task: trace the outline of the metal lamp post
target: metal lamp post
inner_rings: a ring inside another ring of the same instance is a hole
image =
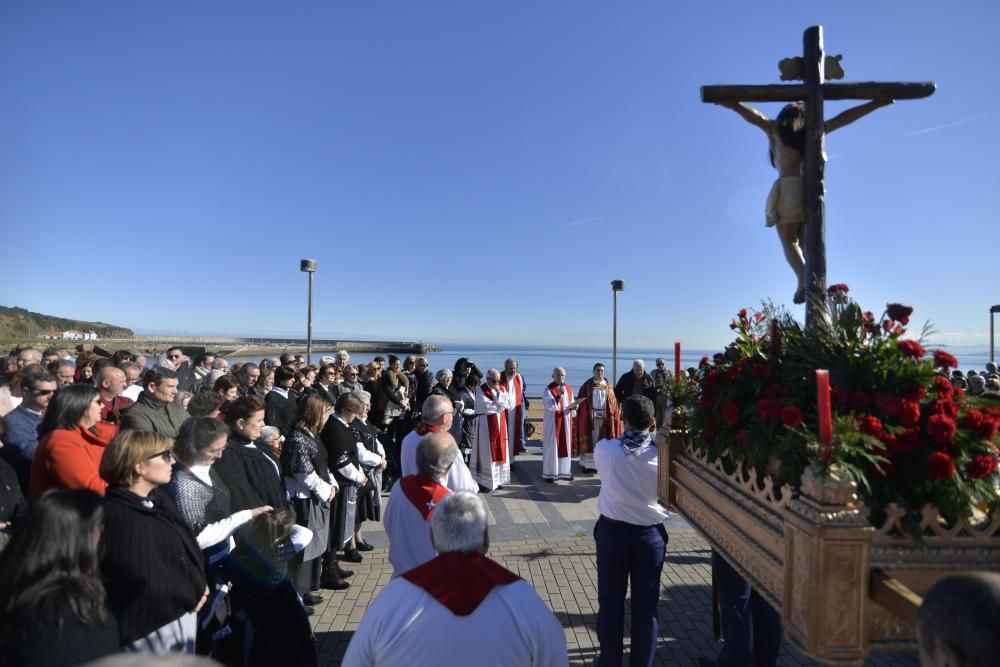
[[[317,264],[315,260],[309,259],[302,259],[300,262],[300,271],[308,274],[308,295],[307,318],[307,365],[311,365],[312,335],[312,305],[313,275],[316,270]]]
[[[617,293],[624,290],[624,280],[612,280],[611,283],[613,294],[613,330],[612,353],[612,376],[611,381],[612,385],[617,382],[618,378],[617,369]]]
[[[1000,311],[1000,305],[995,305],[990,308],[990,332],[989,355],[990,362],[995,362],[994,353],[994,315]]]

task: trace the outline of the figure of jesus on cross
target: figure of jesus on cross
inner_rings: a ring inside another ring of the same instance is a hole
[[[767,225],[776,227],[788,262],[796,274],[797,286],[793,301],[806,304],[806,327],[813,325],[823,318],[826,283],[824,188],[825,135],[895,100],[927,97],[935,91],[934,83],[861,83],[839,84],[826,82],[826,67],[830,68],[830,78],[841,78],[840,56],[824,57],[822,27],[816,26],[804,32],[804,57],[783,60],[779,65],[783,79],[801,79],[801,84],[706,86],[702,87],[702,101],[733,109],[749,122],[765,131],[769,137],[771,161],[779,176],[771,190],[766,207]],[[824,120],[824,99],[866,99],[871,101],[846,110],[828,121]],[[790,102],[774,120],[742,102]],[[804,241],[805,254],[799,244]]]

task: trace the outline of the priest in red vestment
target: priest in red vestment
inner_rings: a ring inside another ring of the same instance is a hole
[[[500,386],[500,373],[496,368],[488,369],[486,382],[476,390],[475,409],[477,424],[470,459],[469,467],[476,482],[485,489],[489,491],[497,489],[510,482],[510,460],[508,456],[508,432],[504,413],[514,406],[512,395]]]
[[[368,607],[348,647],[343,664],[350,667],[430,665],[475,665],[479,667],[508,667],[513,666],[562,667],[569,664],[564,632],[560,623],[531,585],[486,556],[489,544],[486,507],[480,497],[467,491],[448,494],[436,506],[431,519],[432,542],[440,555],[392,580]]]
[[[578,409],[573,437],[573,456],[579,457],[579,465],[584,472],[597,472],[593,454],[596,443],[603,439],[615,439],[621,435],[622,429],[618,403],[612,388],[605,378],[605,367],[601,362],[593,366],[593,376],[582,385],[578,393],[578,398],[586,403]]]

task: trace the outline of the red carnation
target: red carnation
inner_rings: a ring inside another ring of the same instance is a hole
[[[876,395],[874,401],[876,406],[880,412],[889,417],[898,417],[901,411],[903,400],[896,396],[889,394],[881,393]]]
[[[956,423],[954,419],[944,414],[933,414],[928,418],[927,427],[928,435],[936,442],[940,444],[949,444],[954,440],[956,429]]]
[[[759,312],[755,312],[754,314],[754,318],[755,322],[759,324],[761,322],[765,319],[765,315],[763,313]]]
[[[788,389],[783,385],[774,384],[769,386],[763,391],[763,396],[765,399],[780,400],[786,398],[788,395]]]
[[[887,304],[887,316],[894,321],[905,323],[904,319],[908,320],[914,309],[911,307],[896,303]]]
[[[903,397],[910,400],[919,402],[921,400],[926,396],[926,389],[917,382],[910,379],[905,385],[902,393]]]
[[[885,456],[890,457],[894,455],[900,451],[900,448],[897,437],[891,433],[886,432],[881,435],[881,440],[883,445]]]
[[[897,343],[897,348],[899,352],[905,356],[917,359],[921,358],[926,354],[924,349],[918,342],[911,340],[899,340]]]
[[[946,370],[958,367],[958,360],[951,354],[943,350],[936,350],[933,352],[934,366],[942,368]]]
[[[997,433],[998,427],[1000,427],[1000,420],[993,418],[994,419],[985,420],[979,427],[976,432],[978,437],[982,438],[984,440],[992,442]]]
[[[786,427],[795,428],[802,424],[803,416],[801,411],[797,406],[791,405],[787,405],[781,409],[780,418]]]
[[[909,427],[918,424],[921,415],[919,405],[915,402],[906,400],[902,400],[898,418],[901,425]]]
[[[745,442],[747,437],[747,433],[745,429],[741,429],[736,433],[735,438],[736,442],[740,445],[743,445]]]
[[[736,319],[731,320],[730,328],[731,330],[735,330],[737,329],[739,325]]]
[[[933,389],[943,397],[951,397],[954,392],[953,386],[948,378],[938,375],[933,379]]]
[[[864,311],[862,318],[865,322],[874,322],[874,315],[872,311]]]
[[[849,396],[847,391],[841,387],[837,386],[831,386],[830,392],[831,396],[831,400],[833,403],[842,405],[847,403],[849,399]]]
[[[849,291],[848,285],[841,283],[831,285],[828,289],[828,294],[832,295],[843,294],[847,294]]]
[[[763,399],[758,402],[758,411],[762,420],[766,421],[770,421],[779,417],[781,413],[781,406],[779,401],[771,399]]]
[[[746,320],[748,312],[746,308],[741,308],[738,312],[738,317],[742,320]]]
[[[725,374],[725,378],[728,380],[734,380],[738,378],[741,369],[739,365],[733,365],[726,369]]]
[[[883,426],[880,420],[876,417],[869,415],[862,417],[859,421],[859,430],[863,433],[870,435],[876,438],[881,438],[883,431]]]
[[[864,409],[871,403],[871,399],[863,390],[857,389],[852,391],[849,397],[849,407],[853,409]]]
[[[699,362],[699,369],[704,368],[709,365],[709,357],[706,355],[701,358]]]
[[[739,405],[732,401],[724,401],[721,407],[721,412],[722,418],[730,425],[736,424],[740,420],[741,412]]]
[[[991,476],[996,472],[998,463],[995,455],[989,454],[979,454],[972,459],[967,468],[967,473],[970,478],[975,479],[981,479]]]
[[[949,398],[938,398],[930,403],[927,410],[929,414],[940,414],[945,415],[953,419],[957,417],[958,411],[958,406]]]
[[[908,429],[897,436],[898,450],[900,454],[907,454],[915,452],[920,446],[922,442],[921,434],[918,429]]]
[[[929,478],[936,480],[946,480],[951,478],[955,472],[955,466],[952,457],[945,452],[935,451],[930,454],[927,462]]]

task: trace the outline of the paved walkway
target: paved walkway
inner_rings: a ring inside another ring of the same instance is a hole
[[[597,607],[595,553],[592,531],[598,515],[595,504],[600,482],[590,475],[578,475],[574,481],[548,484],[541,481],[541,450],[536,441],[514,466],[511,485],[485,497],[490,511],[490,556],[533,585],[564,625],[571,665],[590,665],[597,651],[596,622]],[[712,636],[710,551],[703,539],[677,515],[668,522],[669,545],[661,579],[659,664],[697,667],[699,657],[713,658],[720,647]],[[347,591],[325,591],[326,602],[316,608],[313,625],[318,638],[322,665],[338,666],[368,603],[390,579],[391,567],[387,560],[387,539],[380,525],[368,525],[364,539],[378,548],[366,554],[364,562],[349,567],[356,572]],[[917,667],[915,656],[887,655],[868,661],[869,665]],[[816,665],[785,647],[782,652],[781,665]],[[628,644],[629,618],[626,614],[626,648]]]

